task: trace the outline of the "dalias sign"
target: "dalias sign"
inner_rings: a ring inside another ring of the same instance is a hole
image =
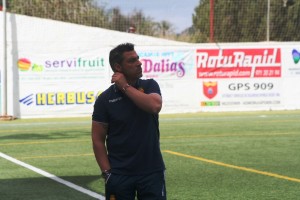
[[[193,70],[194,67],[191,56],[193,51],[177,50],[172,51],[150,51],[138,52],[142,65],[144,78],[168,79],[181,79],[187,77],[192,77],[194,73]]]
[[[142,64],[143,68],[143,72],[146,76],[150,74],[154,75],[155,74],[173,74],[177,76],[178,77],[183,77],[185,74],[185,70],[184,65],[185,65],[183,61],[175,62],[170,61],[170,59],[161,59],[160,61],[156,61],[151,59],[141,59]]]

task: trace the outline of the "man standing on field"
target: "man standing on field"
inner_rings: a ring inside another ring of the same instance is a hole
[[[105,182],[105,187],[106,199],[114,198],[118,200],[134,200],[136,195],[139,200],[166,200],[166,196],[165,179],[164,175],[165,167],[160,149],[159,140],[159,124],[158,115],[162,107],[162,101],[160,87],[154,79],[142,80],[142,65],[132,43],[127,43],[119,45],[110,51],[109,59],[110,65],[114,73],[111,79],[112,85],[99,96],[95,103],[92,119],[92,138],[95,157],[100,168]]]

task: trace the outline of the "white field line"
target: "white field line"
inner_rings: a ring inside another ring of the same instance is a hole
[[[94,192],[86,189],[80,186],[74,184],[58,177],[54,175],[40,169],[28,164],[11,157],[1,152],[0,153],[0,157],[1,157],[12,162],[16,164],[24,167],[41,175],[51,179],[62,184],[67,186],[78,191],[86,194],[97,199],[101,200],[105,200],[105,197]]]

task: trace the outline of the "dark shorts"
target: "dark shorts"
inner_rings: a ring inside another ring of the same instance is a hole
[[[166,196],[165,177],[164,171],[161,171],[150,174],[138,176],[128,176],[116,174],[111,174],[105,186],[106,199],[108,200],[114,196],[116,200],[134,200],[136,195],[139,200],[167,200]]]

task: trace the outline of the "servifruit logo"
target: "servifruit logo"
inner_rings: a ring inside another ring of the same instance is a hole
[[[36,64],[31,62],[28,58],[20,58],[17,63],[17,65],[20,71],[43,71],[44,67],[41,65]]]

